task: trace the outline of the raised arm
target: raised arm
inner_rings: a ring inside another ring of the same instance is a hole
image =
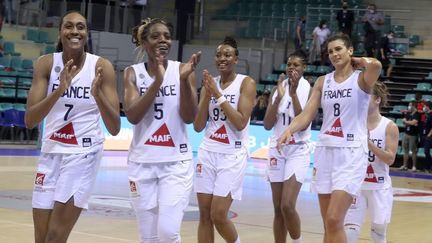
[[[279,150],[282,144],[288,142],[293,133],[306,129],[309,125],[316,115],[319,108],[321,104],[321,100],[322,88],[325,76],[321,76],[315,83],[314,87],[312,89],[311,95],[305,107],[301,113],[293,119],[293,120],[278,140],[277,148]]]
[[[373,152],[376,156],[389,166],[393,164],[396,157],[397,150],[399,137],[399,131],[397,125],[393,122],[391,122],[387,125],[385,135],[386,133],[386,141],[384,149],[379,148],[377,145],[375,145],[372,141],[368,140],[368,144],[369,150]]]
[[[202,86],[200,94],[200,100],[198,106],[198,110],[194,123],[194,130],[198,132],[201,132],[206,126],[206,125],[209,115],[208,111],[211,98],[211,96],[210,92],[208,92],[204,86]]]
[[[117,92],[117,84],[116,75],[114,69],[112,65],[108,60],[103,58],[99,58],[96,65],[96,75],[93,81],[92,86],[91,92],[97,104],[101,114],[102,118],[107,129],[112,135],[117,135],[120,130],[120,121],[119,104],[119,100]]]
[[[59,78],[60,82],[58,88],[49,95],[47,97],[47,92],[50,76],[51,69],[53,64],[53,58],[52,54],[42,56],[38,59],[35,65],[33,76],[32,86],[31,86],[27,100],[27,109],[25,115],[25,123],[27,128],[33,128],[44,119],[64,92],[70,85],[73,75],[76,70],[76,66],[72,66],[72,60],[69,60],[64,67]]]
[[[277,85],[272,91],[272,93],[271,93],[266,111],[266,113],[263,120],[264,128],[267,130],[271,130],[274,126],[277,121],[277,114],[279,105],[286,91],[286,86],[285,88],[283,84],[283,80],[287,77],[282,73],[279,77]],[[276,91],[277,95],[273,101],[273,96]]]
[[[193,122],[195,118],[197,111],[197,103],[196,82],[195,73],[194,71],[196,67],[200,60],[201,51],[197,53],[192,55],[190,59],[187,63],[181,64],[180,69],[180,115],[185,123],[189,124]]]
[[[352,60],[352,64],[356,69],[359,68],[364,68],[365,70],[361,73],[358,81],[359,83],[360,88],[367,93],[370,93],[374,84],[378,79],[381,73],[382,66],[380,62],[376,59],[375,58],[363,57],[358,58],[353,56]]]
[[[136,124],[140,122],[148,111],[152,104],[159,90],[162,83],[165,72],[166,71],[163,64],[163,57],[157,53],[157,68],[154,81],[142,96],[138,93],[138,89],[136,85],[136,77],[135,72],[131,66],[127,68],[124,73],[124,90],[125,88],[124,97],[124,108],[126,116],[129,122]]]
[[[242,130],[248,125],[249,121],[252,111],[256,94],[256,85],[254,80],[250,77],[246,77],[243,81],[240,90],[240,94],[237,111],[228,101],[223,102],[220,106],[227,118],[234,126],[238,131]],[[206,89],[210,91],[215,99],[217,99],[222,96],[221,92],[217,89],[216,84],[213,78],[209,74],[204,76],[204,82]]]

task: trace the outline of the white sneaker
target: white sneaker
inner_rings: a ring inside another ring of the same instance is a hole
[[[400,168],[399,166],[399,170],[404,171],[408,170],[409,169],[405,166],[403,164]]]
[[[414,165],[410,171],[415,172],[417,171],[416,167]]]

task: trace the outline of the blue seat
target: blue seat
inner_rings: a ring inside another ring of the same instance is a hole
[[[4,54],[8,55],[17,56],[21,56],[21,53],[16,52],[15,50],[15,46],[13,42],[6,41],[8,42],[4,42],[3,45]]]

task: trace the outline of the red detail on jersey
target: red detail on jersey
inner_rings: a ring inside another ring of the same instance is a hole
[[[175,147],[175,146],[167,126],[165,123],[145,142],[145,144],[150,145],[162,146],[171,147]]]
[[[130,188],[130,192],[132,193],[136,193],[137,191],[136,183],[133,181],[129,181]]]
[[[340,118],[338,117],[333,124],[329,131],[327,131],[323,134],[325,134],[338,137],[344,137],[344,136],[341,123]]]
[[[196,173],[200,173],[198,174],[202,173],[202,164],[197,164],[196,167]]]
[[[44,182],[44,180],[45,174],[41,173],[38,172],[36,175],[35,181],[35,185],[39,185],[42,186]]]
[[[295,144],[296,142],[294,138],[294,136],[291,136],[290,140],[288,144]]]
[[[70,122],[62,128],[56,132],[54,132],[50,138],[52,140],[67,144],[78,145],[75,134],[72,122]]]
[[[270,166],[275,167],[273,166],[277,166],[277,159],[273,157],[271,158],[270,159]]]
[[[227,132],[226,133],[226,129],[224,125],[221,126],[223,127],[221,127],[213,133],[210,137],[210,139],[223,143],[228,144],[230,144]]]
[[[377,179],[375,175],[374,169],[373,169],[372,165],[369,164],[367,168],[365,180],[363,181],[374,183],[378,183]]]

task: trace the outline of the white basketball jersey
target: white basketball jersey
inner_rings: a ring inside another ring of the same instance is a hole
[[[291,88],[289,84],[288,79],[287,79],[282,82],[283,87],[284,85],[286,89],[283,97],[279,104],[277,114],[277,118],[270,141],[270,147],[276,147],[277,143],[277,140],[282,134],[294,118],[295,117],[292,99],[289,94],[289,89]],[[304,109],[305,105],[306,105],[311,87],[308,81],[301,76],[296,92],[302,109]],[[309,142],[311,135],[311,125],[305,130],[294,133],[290,140],[289,144],[304,143]],[[277,89],[273,94],[272,101],[272,105],[277,97]]]
[[[349,78],[341,83],[337,83],[334,78],[334,72],[327,74],[324,79],[321,100],[321,106],[323,110],[323,121],[317,144],[317,146],[355,147],[363,146],[367,150],[367,125],[368,107],[370,96],[359,87],[358,82],[358,78],[361,71],[358,70],[353,72]]]
[[[186,125],[180,115],[180,73],[179,75],[180,62],[169,60],[162,83],[156,96],[152,104],[143,118],[138,124],[134,126],[133,137],[129,152],[129,160],[134,162],[141,163],[172,162],[192,159],[192,151],[188,139],[187,130]],[[143,96],[154,81],[154,80],[148,73],[143,62],[132,66],[136,76],[136,84],[140,96]]]
[[[47,115],[45,120],[43,142],[41,151],[45,153],[81,153],[92,150],[95,146],[103,143],[104,137],[100,125],[100,112],[94,98],[91,94],[91,87],[95,74],[96,63],[99,57],[86,52],[85,62],[81,69],[72,80],[70,86],[58,100]],[[63,67],[62,52],[58,53],[53,53],[53,65],[51,70],[47,93],[49,95],[58,88],[60,82],[59,77]]]
[[[228,120],[220,106],[216,104],[216,101],[213,96],[209,105],[209,117],[203,140],[200,147],[205,150],[219,153],[230,154],[241,149],[248,149],[248,136],[249,120],[247,126],[239,132],[232,123]],[[226,98],[228,103],[236,110],[238,110],[238,103],[240,95],[240,91],[243,80],[248,76],[240,74],[238,74],[234,80],[229,86],[222,90],[220,86],[220,76],[216,77],[215,80],[217,84],[217,87]]]
[[[391,187],[391,179],[389,175],[389,166],[376,156],[373,152],[369,150],[368,159],[368,166],[365,179],[362,185],[362,190],[368,190],[385,189]],[[377,127],[370,131],[369,138],[371,141],[381,149],[385,149],[386,141],[386,129],[391,120],[383,116]]]

